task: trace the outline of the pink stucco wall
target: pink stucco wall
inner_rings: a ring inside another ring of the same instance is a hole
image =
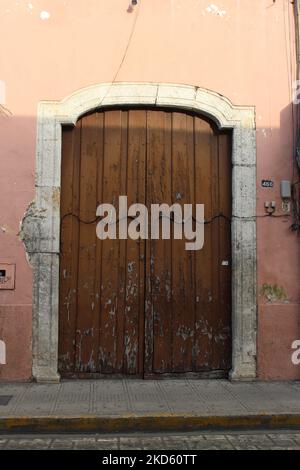
[[[256,106],[258,214],[264,214],[264,200],[275,200],[280,207],[280,179],[294,179],[293,166],[295,119],[292,104],[292,83],[296,76],[295,39],[293,5],[287,0],[171,0],[141,0],[137,18],[137,7],[132,14],[127,12],[129,0],[36,0],[26,1],[0,0],[0,78],[6,85],[6,107],[12,114],[6,117],[0,116],[0,262],[16,262],[16,289],[12,291],[0,291],[0,338],[7,343],[7,365],[0,365],[0,379],[29,379],[31,371],[31,331],[32,273],[25,256],[24,248],[17,235],[20,222],[27,207],[34,196],[35,150],[37,103],[41,100],[59,100],[78,89],[96,83],[116,81],[148,81],[190,84],[208,88],[226,96],[235,104]],[[300,338],[300,239],[289,230],[290,220],[258,218],[258,293],[264,283],[281,285],[288,296],[286,300],[268,302],[262,295],[258,295],[258,365],[259,377],[266,379],[300,378],[300,365],[293,365],[291,343]],[[261,179],[272,179],[275,183],[274,189],[261,189]],[[132,33],[132,37],[125,59],[124,54]],[[219,8],[218,13],[211,7],[213,3]]]

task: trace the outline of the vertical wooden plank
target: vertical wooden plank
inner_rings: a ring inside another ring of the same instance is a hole
[[[143,256],[144,252],[143,248],[146,243],[142,240],[127,239],[126,276],[125,317],[124,321],[125,325],[124,336],[124,373],[127,375],[137,374],[141,375],[143,372],[143,363],[138,359],[142,357],[140,349],[143,348],[143,338],[144,334],[143,329],[141,332],[140,324],[144,325],[144,308],[143,304],[144,294],[144,285],[143,281],[144,275],[144,261]],[[129,110],[128,131],[128,150],[127,173],[127,185],[128,207],[133,204],[138,203],[145,203],[145,160],[146,112],[143,110]]]
[[[102,243],[102,262],[101,285],[101,309],[99,351],[100,373],[114,373],[119,372],[120,364],[117,364],[117,355],[118,341],[118,337],[122,336],[123,332],[117,330],[117,318],[119,313],[118,306],[118,298],[120,257],[119,240],[106,239]],[[118,214],[119,206],[119,199],[121,183],[121,142],[122,134],[121,111],[117,110],[113,110],[105,112],[104,142],[103,194],[103,201],[112,204],[116,209]]]
[[[70,346],[68,329],[70,322],[69,308],[70,304],[69,299],[72,294],[72,290],[70,290],[70,279],[67,275],[71,259],[72,247],[72,239],[71,234],[72,218],[67,214],[72,213],[73,173],[73,129],[69,128],[64,128],[62,136],[62,161],[61,182],[62,186],[61,195],[61,203],[60,207],[61,213],[61,229],[60,252],[60,286],[59,309],[59,369],[61,372],[69,370],[72,365],[72,343]]]
[[[95,271],[94,294],[95,311],[94,326],[94,344],[96,367],[96,371],[100,372],[99,353],[100,326],[101,312],[101,304],[102,262],[102,241],[96,237],[96,254]],[[96,133],[95,137],[97,144],[97,162],[96,185],[96,195],[97,207],[106,201],[103,200],[103,177],[104,155],[104,112],[98,112],[96,127]]]
[[[119,226],[120,222],[118,220],[117,227],[117,232],[119,256],[118,276],[117,285],[117,294],[116,303],[117,307],[116,328],[116,363],[114,373],[123,374],[124,372],[124,360],[125,350],[124,337],[125,319],[126,275],[126,264],[127,240],[123,240],[119,239]],[[128,111],[122,110],[120,116],[120,159],[119,163],[120,171],[120,179],[119,196],[123,196],[127,194],[127,169],[128,147]]]
[[[79,221],[78,223],[79,194],[80,152],[81,130],[81,120],[74,129],[67,128],[63,129],[61,185],[61,234],[60,257],[60,285],[59,308],[59,370],[62,374],[66,372],[73,372],[75,365],[75,340],[76,334],[77,300],[78,248]]]
[[[198,250],[196,251],[186,251],[187,263],[187,277],[188,281],[187,292],[188,297],[186,305],[190,313],[188,320],[190,321],[187,326],[190,331],[190,343],[189,348],[191,348],[191,352],[189,352],[189,371],[194,371],[194,355],[195,353],[194,348],[196,324],[196,258]],[[196,201],[196,183],[197,185],[195,174],[195,134],[194,117],[187,114],[187,160],[189,189],[188,187],[189,195],[189,203],[192,204],[193,210],[193,215],[196,217],[195,205],[203,203],[200,201]],[[193,223],[194,230],[199,221]]]
[[[220,287],[219,294],[219,304],[218,309],[219,315],[215,339],[216,354],[219,358],[219,363],[218,367],[223,370],[229,370],[231,367],[231,271],[232,267],[231,260],[231,181],[232,177],[231,154],[231,134],[228,132],[221,132],[218,137],[219,145],[219,211],[227,218],[220,218],[219,223],[219,283]]]
[[[220,232],[219,203],[220,199],[219,182],[219,157],[218,138],[216,134],[212,140],[211,153],[211,164],[212,186],[212,211],[213,217],[217,217],[210,223],[211,227],[212,253],[212,283],[211,287],[212,297],[210,316],[210,324],[212,331],[212,354],[210,362],[210,370],[219,370],[219,350],[217,346],[218,336],[218,326],[220,315],[219,309],[220,301]]]
[[[152,272],[154,264],[153,259],[153,242],[150,238],[146,241],[145,264],[145,311],[144,315],[145,321],[145,325],[144,368],[144,375],[146,376],[152,373],[153,369],[153,343],[154,339],[153,324],[154,309],[152,297],[152,280],[153,272]],[[159,120],[159,113],[152,111],[147,111],[146,116],[146,123],[147,127],[146,134],[146,153],[147,157],[146,164],[146,204],[148,211],[154,201],[153,197],[154,187],[153,189],[154,177],[153,179],[155,152],[159,150],[156,147],[157,134],[155,118]]]
[[[173,337],[172,285],[172,240],[165,240],[161,239],[156,242],[156,250],[153,254],[156,258],[153,283],[155,290],[155,295],[153,301],[155,305],[154,316],[154,346],[153,369],[154,373],[167,373],[172,371]],[[162,117],[161,121],[162,137],[162,155],[156,154],[155,167],[156,174],[154,180],[156,183],[155,193],[157,202],[161,204],[164,203],[171,205],[172,201],[172,112],[161,112]],[[171,232],[174,227],[174,223],[170,222]]]
[[[172,244],[171,240],[160,240],[152,240],[148,243],[147,262],[147,281],[151,284],[146,305],[152,309],[147,314],[151,314],[151,319],[147,317],[147,323],[152,326],[152,360],[148,360],[147,374],[171,372],[172,358],[172,321],[171,268],[171,252]],[[151,204],[160,204],[165,203],[171,205],[171,135],[172,116],[170,112],[156,111],[150,111],[148,115],[147,188],[147,200],[150,215]],[[171,230],[174,225],[171,221]],[[147,355],[151,353],[148,350]]]
[[[209,370],[212,353],[212,333],[211,319],[213,310],[212,304],[212,226],[210,223],[205,225],[204,242],[204,248],[196,253],[196,272],[195,277],[196,289],[195,335],[194,340],[194,371],[201,371]],[[213,217],[212,206],[212,190],[211,149],[214,136],[211,126],[208,122],[195,116],[195,167],[196,189],[196,203],[200,203],[204,204],[205,219],[208,221]]]
[[[139,376],[143,377],[144,375],[145,342],[145,294],[146,286],[145,288],[146,278],[146,246],[147,240],[140,240],[139,247],[139,301],[138,342],[139,349],[138,358],[138,367],[137,371]],[[147,174],[146,176],[147,168],[147,111],[143,110],[142,127],[140,130],[141,136],[140,134],[139,164],[138,194],[139,201],[145,205],[147,205],[146,196]]]
[[[77,327],[76,350],[76,370],[79,372],[95,372],[97,364],[97,313],[95,310],[95,278],[96,256],[96,222],[97,196],[96,192],[97,188],[98,152],[99,145],[98,140],[99,131],[98,112],[82,118],[81,145],[80,191],[80,206],[79,213],[80,221],[78,273],[78,310]]]
[[[172,280],[173,292],[173,372],[187,372],[192,370],[192,354],[194,338],[194,313],[192,280],[192,254],[185,249],[186,240],[173,240],[173,244],[172,248],[173,258]],[[190,149],[188,134],[191,126],[188,125],[188,118],[187,114],[174,112],[173,115],[172,138],[172,202],[182,206],[191,202],[193,199],[194,190],[190,172],[193,172],[193,156],[188,157],[188,148]]]

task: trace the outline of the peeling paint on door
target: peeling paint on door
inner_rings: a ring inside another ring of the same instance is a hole
[[[189,204],[205,203],[206,215],[208,219],[221,212],[231,218],[230,180],[230,133],[219,133],[207,120],[190,113],[167,110],[119,110],[115,109],[91,114],[80,119],[74,129],[64,129],[62,168],[60,286],[60,336],[59,347],[60,371],[63,376],[141,376],[145,377],[210,373],[226,376],[230,367],[231,332],[230,327],[231,300],[230,296],[231,268],[223,261],[231,259],[230,224],[217,218],[205,227],[205,245],[202,251],[192,253],[185,250],[185,241],[176,239],[140,240],[99,240],[96,235],[96,209],[100,203],[117,203],[120,194],[127,194],[129,205],[140,201],[147,206],[152,203]],[[33,205],[26,219],[43,216]],[[53,194],[53,199],[58,205],[57,195]]]

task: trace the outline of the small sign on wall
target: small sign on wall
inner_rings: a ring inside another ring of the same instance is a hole
[[[274,182],[271,180],[262,180],[261,184],[263,188],[273,188],[274,186]]]

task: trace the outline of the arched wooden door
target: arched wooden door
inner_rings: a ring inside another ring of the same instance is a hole
[[[231,207],[231,132],[220,132],[207,120],[192,113],[163,109],[108,109],[85,116],[79,120],[75,128],[63,128],[61,212],[60,300],[59,335],[59,371],[65,377],[133,376],[146,377],[184,376],[225,377],[231,365],[231,240],[230,229]],[[100,241],[96,236],[96,207],[102,203],[111,203],[118,209],[119,195],[128,195],[128,204],[143,203],[148,207],[153,203],[205,204],[205,247],[200,251],[185,251],[185,240],[110,240]]]

